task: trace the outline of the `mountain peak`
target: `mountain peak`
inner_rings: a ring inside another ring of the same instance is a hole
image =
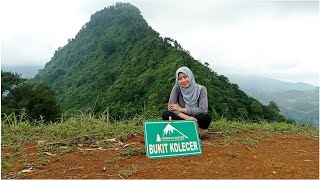
[[[140,10],[136,7],[128,3],[116,3],[115,5],[107,7],[91,15],[90,21],[83,26],[82,30],[87,28],[92,29],[97,29],[101,30],[109,27],[116,24],[125,26],[132,25],[138,25],[143,26],[147,25],[147,23],[142,16]]]
[[[173,125],[167,124],[163,131],[163,134],[166,135],[170,133],[172,133],[177,129],[172,126]]]
[[[103,113],[109,110],[109,115],[115,119],[127,118],[141,113],[158,116],[163,111],[167,109],[167,104],[172,87],[175,82],[175,72],[181,65],[191,68],[198,83],[207,87],[209,102],[209,111],[214,111],[222,116],[232,119],[242,118],[250,120],[263,118],[273,122],[277,119],[268,108],[262,105],[263,112],[250,109],[252,103],[257,104],[255,99],[249,97],[235,85],[229,83],[227,78],[214,72],[193,58],[188,51],[184,50],[180,44],[170,38],[162,38],[146,22],[137,8],[127,3],[117,3],[117,4],[104,9],[93,14],[90,21],[84,25],[75,38],[69,41],[67,45],[57,50],[51,60],[36,76],[33,80],[45,82],[55,90],[58,96],[58,100],[65,111],[72,113],[79,111],[92,111],[96,113]]]

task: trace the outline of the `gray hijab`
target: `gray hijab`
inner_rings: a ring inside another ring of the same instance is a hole
[[[199,98],[201,89],[203,87],[200,85],[196,84],[195,79],[191,70],[187,67],[180,67],[176,72],[176,85],[179,85],[178,82],[178,76],[180,72],[181,72],[185,74],[189,77],[190,81],[190,83],[189,87],[185,88],[183,88],[180,86],[180,90],[182,94],[184,100],[186,104],[186,107],[195,107],[197,106],[197,102]]]

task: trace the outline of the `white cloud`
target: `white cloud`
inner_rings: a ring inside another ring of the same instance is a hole
[[[197,59],[208,62],[215,71],[222,74],[226,73],[255,74],[269,76],[276,78],[281,75],[282,79],[294,82],[297,75],[305,76],[304,81],[315,84],[319,84],[319,78],[318,74],[320,65],[318,59],[320,59],[318,51],[320,40],[319,31],[320,33],[319,16],[307,16],[292,14],[284,16],[280,16],[276,19],[272,18],[257,16],[255,18],[245,19],[243,21],[231,24],[226,24],[218,26],[208,24],[201,26],[196,26],[178,33],[177,40]],[[302,78],[295,80],[301,82]],[[314,74],[313,78],[310,74]]]
[[[197,1],[179,0],[161,0],[152,1],[144,0],[129,0],[129,2],[138,7],[151,27],[165,37],[170,37],[177,40],[185,49],[189,50],[194,58],[210,64],[214,70],[220,74],[229,73],[248,73],[264,75],[291,81],[301,81],[319,84],[319,55],[318,51],[320,39],[319,12],[319,1],[260,1],[244,0],[240,1],[234,0],[201,0]],[[16,0],[1,1],[1,19],[2,24],[1,33],[1,64],[44,64],[48,62],[57,48],[66,45],[68,38],[73,38],[85,23],[89,21],[91,14],[117,2],[116,1],[94,0],[30,0],[26,1]]]
[[[88,4],[88,1],[84,0],[52,0],[47,1],[39,0],[30,0],[26,1],[16,0],[11,0],[3,2],[1,11],[2,23],[3,25],[1,29],[2,57],[2,64],[20,65],[23,64],[41,64],[43,65],[50,60],[55,50],[59,47],[66,45],[69,38],[74,38],[83,25],[90,20],[90,16],[103,7],[97,7],[93,9],[88,6],[84,8],[84,4]],[[102,1],[100,0],[100,5]]]

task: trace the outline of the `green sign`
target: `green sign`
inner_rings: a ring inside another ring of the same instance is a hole
[[[182,156],[188,156],[202,154],[202,151],[196,126],[194,121],[188,120],[181,120],[179,121],[148,121],[144,123],[144,134],[146,153],[148,157],[153,158],[160,158]]]

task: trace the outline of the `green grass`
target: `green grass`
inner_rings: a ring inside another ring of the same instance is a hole
[[[91,114],[81,114],[79,117],[67,118],[62,119],[59,123],[43,124],[33,125],[26,120],[19,118],[13,114],[9,116],[3,116],[4,119],[1,125],[2,130],[1,143],[2,147],[10,148],[11,152],[3,154],[1,164],[4,177],[9,173],[9,169],[12,167],[11,160],[16,157],[20,158],[22,164],[29,165],[26,155],[21,147],[21,144],[35,141],[37,144],[37,161],[32,163],[34,166],[39,167],[50,162],[58,160],[60,155],[71,151],[80,144],[88,145],[91,147],[112,147],[111,139],[115,139],[124,141],[133,135],[143,135],[143,122],[149,119],[161,119],[159,118],[151,118],[142,116],[138,116],[129,120],[125,120],[117,122],[106,122],[104,118],[96,118]],[[311,125],[301,125],[282,123],[270,123],[266,122],[256,123],[227,121],[224,117],[219,120],[212,123],[209,128],[209,133],[219,132],[221,137],[216,141],[223,145],[229,145],[230,143],[237,142],[254,146],[267,134],[279,133],[305,135],[313,138],[319,136],[319,130],[315,127]],[[127,146],[122,154],[126,157],[145,153],[143,148],[139,148],[132,146]],[[105,162],[107,163],[120,160],[121,157],[116,157],[113,159],[106,159]],[[239,132],[250,132],[244,136],[237,136],[233,134]],[[78,153],[82,156],[89,156],[90,152],[81,151]],[[56,156],[46,156],[47,151]],[[122,172],[124,176],[127,172]],[[17,174],[11,177],[17,177]]]
[[[111,138],[114,138],[124,140],[134,134],[143,134],[143,122],[149,118],[138,116],[129,120],[110,123],[105,122],[103,119],[96,118],[91,114],[82,114],[78,117],[65,119],[59,123],[45,124],[34,126],[27,122],[17,121],[16,115],[5,116],[7,123],[1,123],[2,133],[2,147],[9,147],[17,151],[21,144],[33,141],[41,142],[39,145],[43,151],[52,150],[62,151],[60,147],[64,147],[67,149],[78,144],[89,144],[93,146],[108,147],[110,142],[106,141]],[[315,127],[311,125],[300,125],[284,123],[272,123],[264,122],[258,123],[240,122],[228,121],[222,117],[221,119],[210,124],[209,130],[215,132],[219,131],[224,135],[230,135],[239,132],[247,131],[248,132],[254,131],[270,133],[304,134],[312,136],[318,136],[319,130]]]
[[[63,122],[59,123],[54,123],[46,125],[42,124],[34,126],[29,123],[25,122],[8,124],[2,123],[1,127],[2,129],[2,146],[14,147],[15,145],[29,142],[34,141],[41,141],[44,145],[51,144],[58,144],[71,145],[85,143],[100,143],[107,139],[113,138],[124,139],[128,137],[133,134],[143,134],[143,128],[142,124],[143,120],[140,116],[132,119],[119,122],[111,123],[107,123],[99,119],[91,118],[87,118],[83,116],[80,118],[71,118]]]
[[[104,117],[95,118],[94,114],[82,114],[78,117],[68,118],[64,118],[58,123],[45,124],[41,123],[35,126],[22,117],[12,114],[3,117],[1,125],[1,146],[10,148],[11,152],[3,154],[1,161],[2,173],[2,177],[18,177],[20,173],[10,175],[10,171],[12,159],[19,157],[23,166],[30,164],[21,146],[22,144],[34,141],[37,143],[37,161],[32,163],[35,167],[39,167],[50,162],[58,160],[60,155],[71,151],[80,144],[88,145],[91,147],[112,147],[112,142],[108,141],[114,139],[125,141],[127,138],[137,134],[143,135],[143,122],[149,119],[161,119],[141,116],[138,116],[129,120],[125,120],[117,122],[106,122]],[[222,136],[216,142],[226,146],[233,142],[237,142],[254,146],[266,135],[276,133],[299,135],[305,135],[311,138],[319,137],[319,130],[315,127],[311,125],[300,125],[284,123],[272,123],[264,122],[256,123],[227,121],[225,118],[220,118],[220,120],[213,122],[208,129],[210,133],[217,133]],[[126,147],[122,155],[126,157],[145,153],[144,149],[135,147],[130,145]],[[124,157],[115,157],[113,158],[104,160],[105,163],[117,162]],[[134,169],[124,170],[120,172],[124,177],[134,171]],[[90,156],[91,152],[80,151],[78,155],[85,156]],[[238,132],[249,132],[242,136],[233,135]],[[46,151],[56,155],[54,156],[46,156]],[[238,157],[238,154],[229,154],[233,157]]]
[[[130,146],[126,147],[126,149],[122,154],[126,156],[133,156],[139,154],[145,154],[145,153],[144,149],[139,148],[129,145]]]
[[[247,122],[239,121],[241,122],[228,121],[222,117],[221,119],[211,124],[209,128],[211,132],[218,132],[223,137],[217,141],[221,144],[225,146],[229,145],[230,143],[237,142],[254,146],[266,135],[277,133],[278,134],[302,135],[305,135],[309,137],[319,137],[319,130],[315,126],[311,125],[299,125],[295,124],[283,123],[273,122],[269,123],[265,121],[258,123]],[[233,136],[233,134],[239,132],[256,132],[253,134],[247,134],[243,136]]]
[[[211,131],[219,131],[224,133],[222,134],[232,134],[238,132],[242,132],[244,131],[249,132],[253,131],[269,133],[276,133],[297,134],[303,134],[313,136],[318,136],[319,132],[319,130],[314,126],[312,124],[308,125],[300,125],[281,122],[282,123],[276,122],[270,122],[270,123],[265,121],[258,123],[243,122],[243,121],[240,122],[228,121],[225,119],[221,119],[209,125],[211,126],[208,128],[213,130]]]
[[[4,171],[8,169],[12,166],[11,163],[3,161],[2,160],[1,165],[2,171]]]

